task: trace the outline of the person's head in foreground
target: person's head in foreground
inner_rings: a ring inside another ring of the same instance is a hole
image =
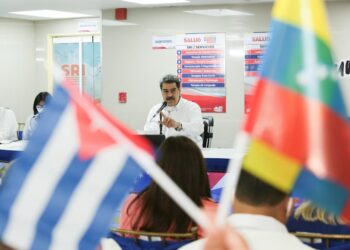
[[[242,170],[240,174],[234,201],[233,210],[236,213],[241,213],[256,214],[268,216],[272,217],[284,224],[286,224],[288,212],[287,214],[289,200],[289,196],[257,178],[244,170]]]
[[[295,210],[294,217],[297,219],[302,219],[306,221],[311,221],[313,222],[318,221],[331,225],[343,224],[344,222],[338,217],[330,213],[329,213],[313,204],[313,203],[309,201],[305,201]]]
[[[293,235],[289,233],[285,225],[288,216],[287,211],[289,203],[289,196],[273,187],[242,169],[239,179],[236,190],[233,206],[233,214],[228,217],[225,229],[209,230],[207,240],[197,241],[184,246],[181,250],[194,250],[205,249],[226,250],[245,249],[264,250],[277,249],[290,250],[313,249],[305,245]]]
[[[203,201],[210,198],[210,191],[207,173],[207,169],[201,151],[195,143],[189,138],[181,136],[167,138],[161,145],[158,152],[156,162],[169,177],[189,196],[196,205],[203,206]],[[137,206],[140,213],[133,216],[133,230],[160,232],[184,233],[189,231],[195,224],[183,210],[153,181],[149,187],[137,195],[135,199],[131,202],[127,210],[128,215],[131,215]]]

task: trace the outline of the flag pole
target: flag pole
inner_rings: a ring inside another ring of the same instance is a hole
[[[243,131],[240,131],[236,137],[234,145],[234,150],[240,153],[238,157],[234,159],[230,159],[227,171],[226,170],[226,175],[224,184],[220,199],[218,210],[216,216],[216,225],[221,226],[225,225],[226,219],[233,205],[235,191],[240,173],[243,160],[247,147],[250,141],[250,136]]]

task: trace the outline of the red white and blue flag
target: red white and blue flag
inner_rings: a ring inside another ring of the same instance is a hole
[[[8,172],[0,189],[0,238],[6,244],[17,249],[85,249],[95,249],[99,243],[100,238],[107,234],[114,212],[132,186],[135,180],[142,171],[136,159],[130,153],[130,146],[140,154],[151,154],[152,150],[150,145],[141,138],[133,136],[131,132],[110,116],[86,97],[80,96],[78,92],[69,85],[57,85],[54,94],[34,134],[26,148]],[[114,132],[108,131],[109,126]]]

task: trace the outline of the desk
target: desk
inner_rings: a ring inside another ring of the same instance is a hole
[[[237,152],[235,149],[231,148],[203,148],[202,150],[203,156],[205,159],[207,164],[208,172],[218,172],[225,173],[230,159],[235,159],[244,155],[244,152]]]
[[[0,162],[10,162],[11,160],[15,159],[18,153],[22,151],[25,147],[27,143],[27,141],[23,140],[21,141],[16,141],[11,143],[5,144],[0,144]]]
[[[236,158],[242,155],[242,153],[237,152],[232,148],[202,148],[202,152],[207,164],[208,172],[219,172],[223,173],[227,171],[226,170],[229,160]],[[6,144],[0,144],[0,162],[8,162],[15,159],[16,155],[26,147],[27,141],[22,140]]]

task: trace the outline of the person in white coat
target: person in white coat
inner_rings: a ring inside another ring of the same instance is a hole
[[[246,242],[249,250],[301,250],[314,249],[302,243],[296,236],[289,233],[285,225],[288,217],[288,212],[289,196],[257,178],[242,169],[240,176],[235,196],[235,200],[233,206],[233,214],[229,216],[227,222],[228,226],[232,227]],[[180,250],[190,250],[209,249],[204,245],[215,245],[217,250],[231,249],[227,243],[228,239],[224,236],[229,232],[227,230],[218,235],[211,234],[208,239],[195,241],[184,246]]]
[[[23,138],[24,140],[28,140],[32,134],[36,127],[41,114],[44,111],[46,103],[51,96],[48,92],[41,92],[35,97],[33,105],[33,115],[31,115],[27,118],[23,132]]]
[[[17,135],[18,125],[16,117],[14,112],[8,108],[2,107],[0,107],[0,143],[3,143],[12,141],[17,140]]]
[[[180,135],[188,137],[197,143],[198,146],[202,147],[202,139],[201,135],[204,130],[204,128],[201,111],[199,105],[191,101],[185,99],[181,96],[180,79],[174,75],[168,74],[161,79],[160,84],[160,88],[162,96],[164,102],[155,105],[150,110],[144,127],[144,131],[157,134],[161,132],[167,137]]]

